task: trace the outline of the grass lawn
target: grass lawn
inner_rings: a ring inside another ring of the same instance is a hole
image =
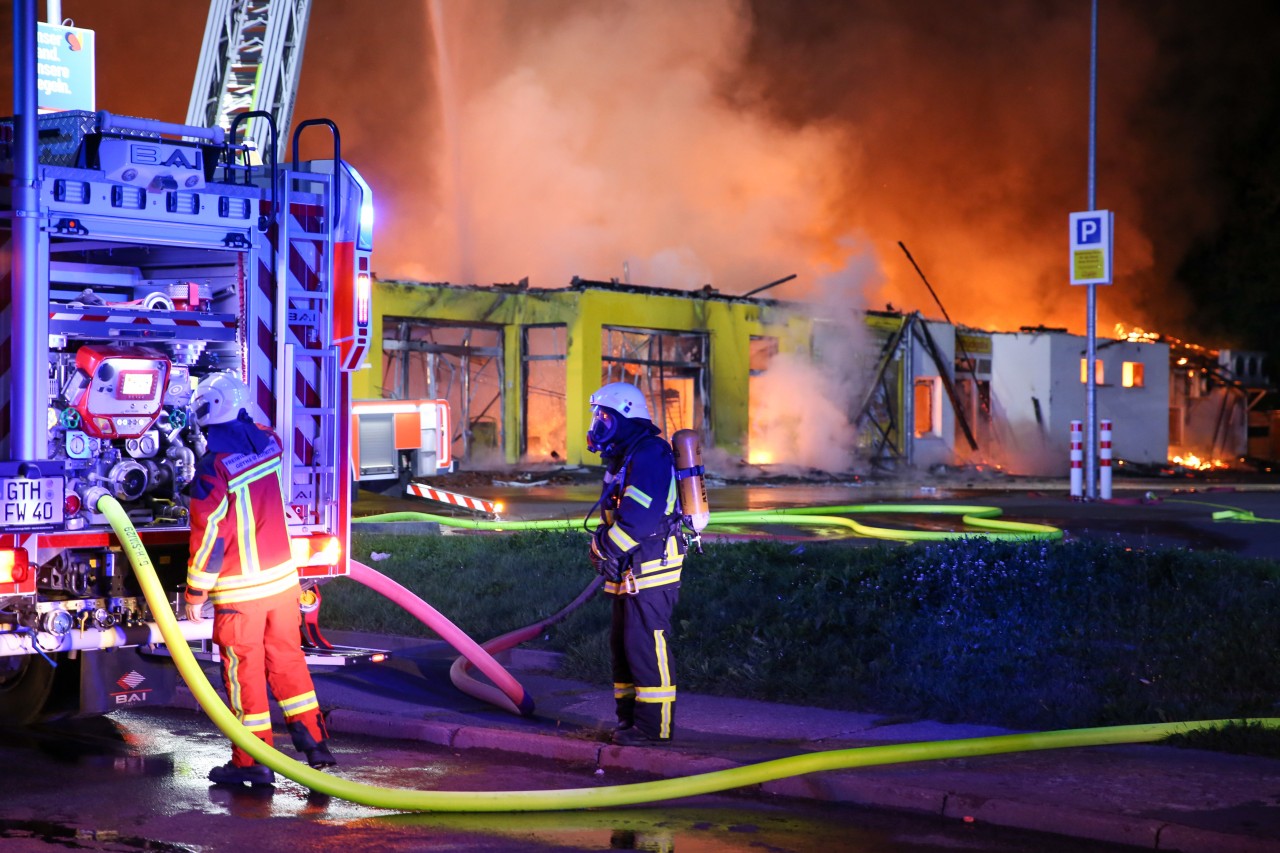
[[[1275,563],[1216,552],[1130,549],[1113,543],[992,543],[974,539],[934,544],[859,546],[837,543],[706,544],[705,554],[688,556],[672,640],[681,690],[878,713],[1028,729],[1276,715],[1280,710],[1280,574]],[[480,642],[540,620],[569,603],[595,577],[586,558],[587,539],[577,532],[411,536],[361,534],[357,525],[352,555],[416,592]],[[607,602],[599,595],[528,646],[564,652],[564,675],[608,683]],[[431,636],[428,630],[401,609],[357,584],[343,581],[325,587],[325,627],[411,636]]]

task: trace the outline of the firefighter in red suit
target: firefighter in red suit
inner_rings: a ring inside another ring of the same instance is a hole
[[[282,442],[274,432],[253,422],[247,413],[248,391],[239,378],[226,371],[202,379],[191,401],[196,421],[203,428],[207,446],[190,489],[191,532],[185,608],[187,619],[200,622],[206,601],[213,603],[213,641],[219,645],[228,704],[243,725],[270,746],[272,739],[268,686],[281,708],[294,745],[312,767],[333,766],[326,727],[300,644],[300,586],[291,550],[281,483]],[[213,769],[208,776],[215,783],[273,784],[274,771],[256,762],[240,746],[233,746],[231,763]]]
[[[652,422],[643,392],[627,382],[607,384],[589,397],[594,417],[587,437],[589,450],[600,453],[606,468],[601,499],[601,523],[593,533],[590,560],[605,580],[604,592],[612,597],[611,652],[617,724],[612,740],[618,744],[663,743],[673,738],[676,685],[673,661],[669,644],[673,612],[678,600],[685,550],[672,449]]]

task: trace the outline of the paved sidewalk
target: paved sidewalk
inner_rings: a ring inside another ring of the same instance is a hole
[[[553,676],[553,655],[516,649],[501,658],[535,699],[537,711],[525,719],[479,702],[451,687],[446,670],[454,655],[440,642],[329,633],[332,642],[393,649],[391,663],[317,675],[317,689],[338,745],[344,732],[422,741],[455,749],[486,749],[597,766],[607,782],[609,771],[625,769],[665,777],[685,776],[816,751],[889,744],[962,739],[1012,733],[1002,729],[928,722],[891,723],[877,716],[682,693],[678,705],[676,742],[654,747],[619,747],[606,743],[614,719],[608,685],[587,685]],[[1205,853],[1280,853],[1280,761],[1150,745],[1061,749],[813,773],[755,786],[763,794],[924,813],[1150,849]]]

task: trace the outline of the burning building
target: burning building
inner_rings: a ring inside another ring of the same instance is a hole
[[[467,467],[537,463],[577,465],[596,462],[585,447],[589,393],[607,381],[630,381],[646,392],[655,421],[666,435],[687,427],[702,434],[715,464],[839,472],[930,468],[940,465],[993,465],[1011,473],[1062,476],[1068,471],[1071,421],[1084,419],[1086,405],[1085,338],[1059,329],[1025,327],[1016,332],[991,332],[892,311],[865,311],[724,294],[708,287],[693,291],[576,279],[564,288],[533,288],[524,283],[481,287],[380,280],[375,288],[373,338],[382,344],[381,370],[360,375],[356,396],[448,399],[454,425],[453,454]],[[1244,453],[1253,386],[1237,376],[1262,381],[1249,354],[1196,352],[1166,340],[1125,335],[1097,346],[1098,417],[1113,422],[1113,456],[1126,462],[1159,465],[1181,446]]]
[[[1025,327],[1018,332],[993,334],[993,419],[1000,425],[1009,468],[1019,473],[1060,475],[1069,470],[1069,438],[1071,421],[1085,419],[1087,385],[1086,338],[1060,330]],[[1095,366],[1098,417],[1114,424],[1112,451],[1114,458],[1144,464],[1160,464],[1167,459],[1170,435],[1168,345],[1158,342],[1103,340],[1097,344]]]
[[[731,456],[744,456],[747,442],[753,352],[766,361],[771,354],[809,353],[809,326],[769,301],[724,295],[710,289],[691,292],[576,279],[566,288],[542,289],[520,284],[485,287],[386,281],[376,283],[372,336],[383,352],[380,374],[364,373],[357,379],[357,397],[447,398],[455,424],[453,454],[471,467],[520,462],[575,464],[590,462],[585,442],[589,394],[606,381],[630,381],[646,391],[655,422],[667,435],[684,428],[696,429]]]
[[[1280,413],[1268,404],[1273,387],[1267,372],[1265,356],[1262,352],[1209,348],[1165,335],[1117,326],[1116,333],[1120,339],[1158,341],[1168,346],[1170,383],[1169,390],[1169,460],[1183,467],[1200,470],[1229,467],[1244,458],[1271,460],[1280,458]]]

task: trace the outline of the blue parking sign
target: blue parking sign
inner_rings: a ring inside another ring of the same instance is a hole
[[[1111,284],[1112,248],[1114,217],[1110,211],[1088,211],[1070,214],[1070,265],[1072,285]]]

